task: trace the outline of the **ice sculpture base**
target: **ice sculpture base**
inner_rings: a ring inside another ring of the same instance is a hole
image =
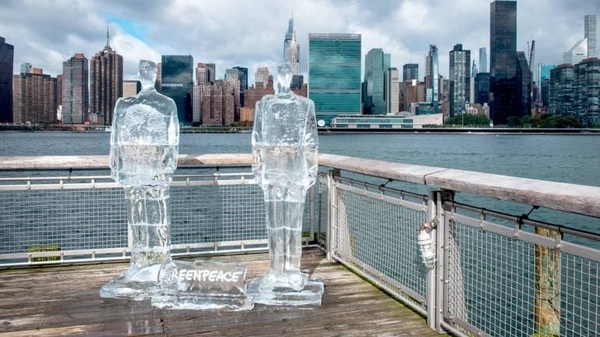
[[[306,277],[303,287],[298,288],[285,284],[277,283],[268,285],[264,283],[265,278],[259,278],[255,279],[248,285],[247,292],[248,296],[252,297],[252,300],[256,303],[268,305],[287,306],[321,305],[324,292],[324,284],[323,280],[317,279],[308,279],[304,273],[302,277]]]
[[[129,281],[126,273],[110,281],[100,288],[100,296],[104,298],[127,299],[141,301],[149,299],[160,291],[159,283],[150,281],[144,282]]]
[[[245,281],[246,267],[227,263],[197,260],[193,262],[172,260],[164,264],[159,274],[160,293],[152,297],[151,304],[159,308],[201,310],[223,310],[228,311],[249,310],[254,307],[254,303],[246,294],[246,285]]]
[[[241,296],[207,296],[184,294],[159,294],[152,297],[151,302],[152,305],[159,308],[170,309],[204,310],[206,310],[240,311],[253,309],[255,303],[248,297],[243,295]]]

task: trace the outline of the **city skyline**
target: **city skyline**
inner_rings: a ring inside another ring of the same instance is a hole
[[[481,46],[489,50],[490,0],[463,0],[458,2],[430,1],[426,3],[414,0],[379,2],[375,4],[365,1],[343,2],[339,0],[318,1],[304,0],[291,4],[267,0],[249,3],[231,0],[212,2],[169,1],[148,7],[146,3],[135,1],[125,3],[109,0],[101,1],[6,2],[0,4],[0,31],[6,42],[15,46],[14,73],[18,73],[22,63],[27,62],[53,76],[62,73],[62,63],[76,53],[83,53],[89,59],[105,44],[106,23],[111,27],[111,46],[124,58],[124,79],[136,78],[138,60],[144,58],[159,62],[161,55],[191,55],[194,59],[216,64],[218,78],[222,78],[226,69],[236,66],[247,67],[252,75],[259,66],[267,66],[273,71],[281,59],[281,48],[289,18],[293,17],[299,46],[308,46],[308,34],[313,33],[350,33],[362,35],[362,58],[373,48],[381,48],[391,55],[391,65],[400,68],[407,63],[418,63],[420,69],[425,69],[424,62],[430,44],[435,44],[440,51],[439,70],[441,75],[448,79],[449,66],[448,53],[455,44],[462,44],[464,49],[475,53]],[[517,5],[517,50],[527,51],[527,41],[536,40],[536,63],[561,64],[564,52],[575,42],[583,37],[584,15],[600,13],[600,2],[588,1],[575,7],[569,0],[540,1],[536,0],[518,0]],[[300,48],[301,74],[307,74],[308,47]]]

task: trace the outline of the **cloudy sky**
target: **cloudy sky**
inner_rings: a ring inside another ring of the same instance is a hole
[[[110,27],[110,46],[123,56],[125,78],[136,78],[137,66],[140,59],[160,60],[160,55],[178,54],[192,55],[195,62],[217,63],[217,78],[223,77],[226,68],[237,66],[248,66],[252,81],[257,66],[267,66],[272,70],[282,59],[283,41],[289,18],[293,15],[297,37],[301,47],[301,71],[306,72],[309,33],[361,33],[363,56],[372,48],[381,48],[392,56],[392,65],[400,69],[404,63],[419,63],[419,77],[424,77],[424,59],[430,44],[436,44],[440,52],[440,73],[447,78],[448,72],[448,53],[456,43],[463,43],[463,49],[471,50],[477,62],[479,47],[487,47],[489,56],[489,22],[490,0],[301,0],[291,1],[269,0],[170,0],[158,1],[136,0],[0,0],[0,35],[14,46],[15,74],[19,71],[21,63],[27,62],[53,76],[62,73],[62,62],[78,52],[84,53],[88,59],[103,48],[106,42],[106,26]],[[600,15],[600,0],[518,0],[518,50],[527,51],[527,41],[535,40],[535,62],[557,64],[562,62],[562,53],[583,36],[583,21],[586,14]]]

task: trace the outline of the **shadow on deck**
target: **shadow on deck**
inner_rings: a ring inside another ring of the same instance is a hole
[[[0,271],[0,336],[47,336],[70,335],[99,336],[287,336],[440,336],[427,327],[425,319],[335,262],[328,262],[320,249],[311,248],[303,251],[302,268],[309,271],[312,278],[325,279],[325,294],[322,307],[274,307],[257,304],[253,310],[240,312],[173,310],[164,310],[153,307],[148,301],[139,302],[126,300],[104,299],[99,296],[99,287],[128,268],[128,264],[122,263],[31,268]],[[215,261],[228,261],[247,266],[247,281],[267,273],[268,268],[268,254],[239,255],[221,256],[206,258]]]

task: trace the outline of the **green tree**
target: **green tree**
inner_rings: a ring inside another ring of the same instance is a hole
[[[516,127],[521,126],[521,120],[519,117],[513,116],[511,116],[507,118],[507,123],[509,127]]]
[[[484,115],[460,114],[446,119],[444,124],[450,126],[461,126],[461,125],[469,127],[488,127],[490,122],[489,118]]]

